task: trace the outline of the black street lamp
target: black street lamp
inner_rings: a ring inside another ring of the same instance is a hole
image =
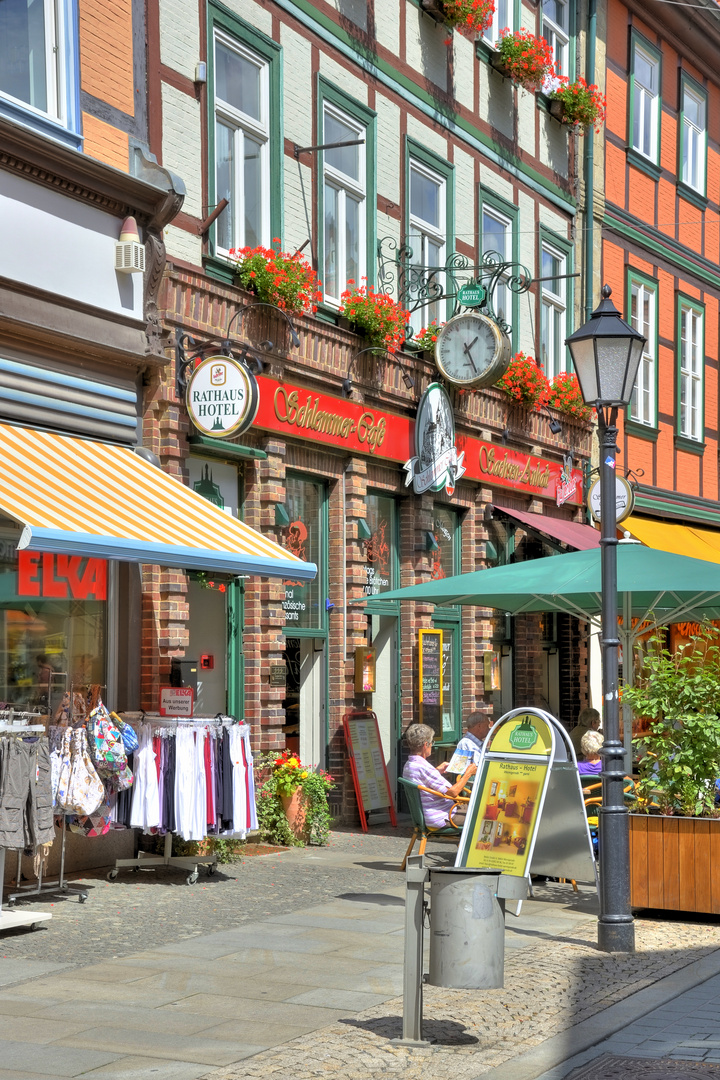
[[[571,353],[584,402],[597,408],[600,448],[602,614],[601,630],[603,709],[605,739],[602,751],[602,804],[599,815],[600,913],[598,928],[598,947],[606,952],[633,952],[635,947],[634,922],[630,907],[629,821],[624,799],[624,751],[620,731],[618,682],[617,525],[615,468],[618,409],[629,404],[646,339],[624,321],[610,299],[611,290],[607,285],[602,288],[602,300],[588,321],[565,341]]]

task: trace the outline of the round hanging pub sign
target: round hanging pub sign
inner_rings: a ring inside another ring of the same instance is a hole
[[[259,406],[259,388],[254,375],[242,364],[228,356],[218,355],[206,358],[193,371],[187,385],[186,402],[189,416],[196,428],[203,434],[212,437],[221,438],[242,433],[252,424]]]

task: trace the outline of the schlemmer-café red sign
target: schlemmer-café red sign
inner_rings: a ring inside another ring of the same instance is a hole
[[[257,379],[260,390],[260,402],[253,426],[309,441],[404,464],[414,453],[414,419],[294,385],[261,375]],[[465,478],[498,486],[535,493],[554,499],[563,481],[561,463],[467,436],[458,435],[455,440],[458,451],[464,451]],[[566,501],[579,505],[582,488],[582,472],[574,468],[571,475],[577,482],[576,494]]]

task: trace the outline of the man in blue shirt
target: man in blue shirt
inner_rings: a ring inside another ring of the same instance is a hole
[[[471,764],[478,766],[484,744],[494,721],[485,714],[477,711],[470,714],[466,720],[466,732],[459,742],[451,760],[447,765],[446,772],[459,775]]]

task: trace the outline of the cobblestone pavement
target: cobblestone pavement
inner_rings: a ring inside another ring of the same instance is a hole
[[[71,879],[71,884],[82,884],[89,892],[88,900],[81,906],[73,896],[56,900],[51,896],[18,902],[18,910],[33,909],[51,912],[53,917],[43,930],[8,932],[0,936],[0,957],[88,964],[107,956],[120,957],[142,950],[291,911],[334,898],[339,893],[373,891],[403,883],[397,868],[411,830],[402,828],[392,835],[364,834],[342,829],[332,833],[331,848],[340,855],[355,855],[370,866],[330,865],[314,858],[313,848],[289,850],[276,855],[247,858],[243,862],[220,866],[213,877],[202,873],[196,886],[186,886],[186,873],[170,869],[121,871],[117,880],[109,884],[103,870]]]

